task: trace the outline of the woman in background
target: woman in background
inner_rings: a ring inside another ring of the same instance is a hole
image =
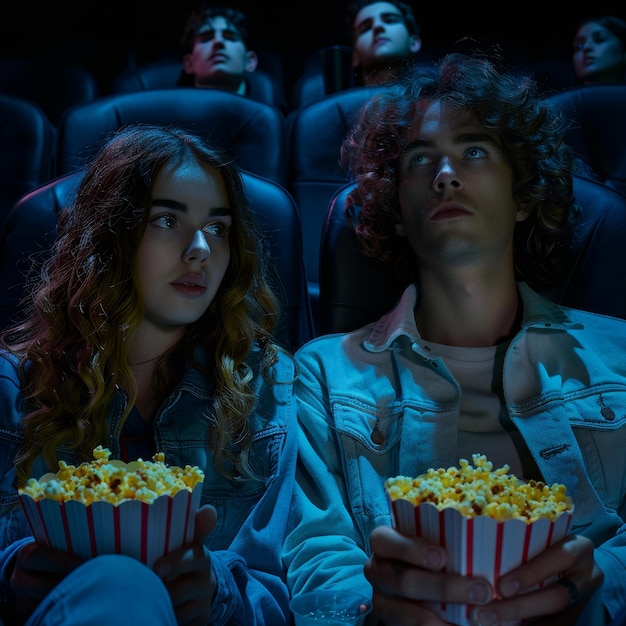
[[[603,16],[595,18],[587,19],[580,23],[574,38],[572,59],[577,82],[584,85],[610,83],[621,83],[626,81],[626,22],[615,16]]]

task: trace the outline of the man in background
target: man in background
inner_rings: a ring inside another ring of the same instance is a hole
[[[353,61],[356,84],[371,86],[395,81],[404,66],[418,53],[422,46],[419,27],[411,7],[400,0],[373,1],[369,0],[357,0],[349,6],[348,23],[352,31]]]
[[[250,89],[246,76],[257,69],[258,59],[256,52],[249,49],[249,38],[245,15],[237,9],[226,7],[203,7],[191,14],[187,21],[182,39],[184,53],[183,60],[183,71],[179,80],[179,85],[218,88],[244,95],[249,95]]]

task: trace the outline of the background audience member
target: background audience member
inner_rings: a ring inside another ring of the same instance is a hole
[[[258,60],[256,52],[249,49],[249,35],[246,23],[246,16],[238,9],[227,7],[214,7],[204,5],[188,17],[182,39],[183,51],[183,70],[178,84],[182,86],[211,87],[234,92],[243,95],[248,95],[249,88],[246,82],[246,74],[257,70]]]
[[[543,616],[545,624],[623,624],[626,613],[626,424],[616,416],[626,414],[626,321],[558,306],[533,290],[558,279],[573,206],[572,151],[562,140],[566,123],[525,77],[499,73],[486,59],[457,53],[445,57],[437,68],[415,67],[400,87],[370,99],[343,145],[345,162],[357,183],[345,208],[358,210],[356,236],[363,253],[378,260],[406,289],[394,308],[379,320],[353,332],[316,338],[299,350],[296,390],[300,428],[299,458],[291,529],[283,551],[292,593],[328,588],[365,592],[373,587],[373,624],[379,617],[385,625],[443,623],[429,608],[427,602],[471,604],[475,623],[496,625]],[[501,578],[495,590],[482,578],[445,573],[448,554],[442,546],[394,531],[383,481],[396,475],[417,476],[432,468],[456,466],[476,453],[485,455],[497,468],[506,465],[520,478],[565,484],[575,506],[570,535]]]
[[[175,625],[291,624],[280,554],[295,473],[296,444],[293,359],[272,342],[272,334],[278,315],[278,302],[267,283],[267,258],[245,197],[241,177],[235,167],[198,137],[175,128],[141,125],[120,130],[104,147],[86,171],[74,204],[64,213],[53,255],[33,285],[27,321],[2,335],[4,351],[0,355],[0,562],[1,618],[10,624],[101,624],[118,621],[122,609],[125,622]],[[152,570],[121,556],[96,557],[83,563],[80,558],[34,543],[16,492],[29,477],[57,471],[59,459],[73,465],[90,459],[97,444],[109,448],[113,459],[149,459],[161,451],[168,465],[201,467],[205,475],[195,541],[157,560]]]
[[[357,0],[349,5],[348,25],[351,30],[353,50],[353,65],[356,75],[355,84],[369,86],[392,82],[398,78],[400,70],[418,53],[422,45],[420,30],[412,9],[409,5],[398,0],[375,1],[367,0]]]
[[[608,15],[595,18],[587,19],[580,23],[574,37],[572,59],[577,82],[584,85],[607,83],[621,83],[626,81],[626,22],[615,16]]]

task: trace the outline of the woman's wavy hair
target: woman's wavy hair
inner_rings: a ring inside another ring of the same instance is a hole
[[[230,233],[230,261],[219,290],[203,317],[189,326],[181,343],[158,360],[154,384],[167,392],[175,386],[188,362],[211,378],[215,386],[212,415],[208,415],[208,437],[220,472],[234,464],[246,471],[251,436],[248,419],[256,400],[252,384],[254,373],[245,362],[252,350],[260,349],[259,369],[266,377],[277,358],[277,348],[271,337],[280,314],[278,301],[270,286],[271,280],[262,241],[244,195],[242,179],[235,166],[201,138],[174,127],[131,125],[114,134],[87,168],[72,206],[61,212],[58,237],[51,256],[34,282],[30,283],[26,321],[2,335],[3,346],[19,356],[23,394],[29,408],[23,419],[24,443],[16,458],[19,479],[27,478],[34,459],[41,454],[50,468],[57,468],[56,450],[62,448],[85,460],[92,459],[93,448],[108,441],[107,413],[119,388],[128,395],[126,417],[136,398],[136,382],[129,363],[129,347],[144,314],[138,277],[137,254],[149,217],[153,181],[165,164],[190,158],[216,169],[226,182],[233,218]]]
[[[414,254],[406,238],[397,236],[393,228],[400,211],[398,196],[398,165],[406,146],[408,133],[416,117],[420,99],[439,100],[477,117],[481,124],[499,138],[506,160],[513,170],[513,195],[518,204],[529,212],[529,218],[515,225],[515,266],[517,278],[536,288],[546,287],[558,281],[563,263],[563,243],[570,229],[573,200],[572,153],[563,141],[567,122],[538,91],[536,85],[531,79],[500,71],[497,63],[482,56],[455,52],[447,55],[435,66],[415,66],[406,77],[366,103],[341,147],[342,163],[357,184],[346,200],[346,214],[349,219],[357,206],[356,235],[361,252],[389,266],[401,286],[418,280]]]

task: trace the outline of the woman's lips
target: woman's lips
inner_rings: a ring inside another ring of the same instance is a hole
[[[202,295],[206,292],[206,287],[202,285],[195,284],[175,283],[171,283],[171,286],[177,291],[182,294],[186,296],[197,297]]]

